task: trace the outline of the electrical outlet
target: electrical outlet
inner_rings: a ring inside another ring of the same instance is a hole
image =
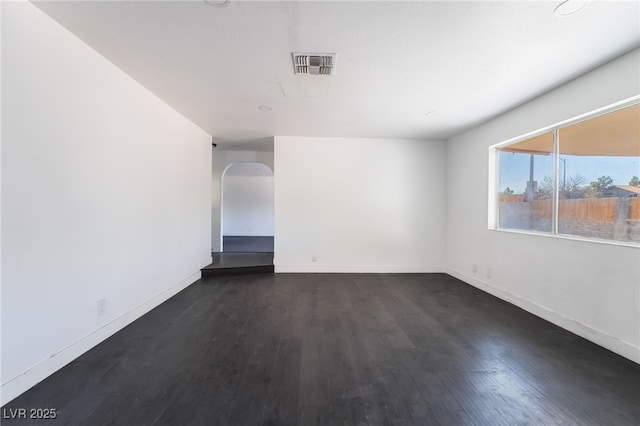
[[[472,267],[472,271],[473,273],[477,273],[477,264],[473,264]]]
[[[97,303],[97,315],[99,316],[103,316],[106,312],[106,299],[99,299]]]
[[[492,270],[489,266],[487,269],[486,267],[486,276],[487,278],[491,278],[492,274]]]

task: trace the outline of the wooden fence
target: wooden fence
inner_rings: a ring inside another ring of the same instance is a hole
[[[581,199],[563,199],[559,200],[559,217],[568,220],[616,222],[616,212],[617,198],[583,198]],[[535,200],[529,204],[534,218],[550,218],[552,214],[552,200],[548,199]],[[633,220],[640,220],[640,198],[630,198],[629,214],[628,219]],[[523,195],[500,195],[500,202],[523,202]]]
[[[640,198],[631,198],[630,215],[630,219],[633,220],[640,220]]]
[[[524,202],[524,198],[525,198],[524,194],[518,194],[516,195],[500,195],[499,197],[499,201],[502,202]]]
[[[614,222],[616,219],[616,198],[588,198],[584,199],[565,199],[559,200],[559,217],[565,219],[571,220],[594,221]]]

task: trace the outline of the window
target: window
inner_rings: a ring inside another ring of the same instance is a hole
[[[523,140],[494,147],[497,153],[497,228],[540,232],[558,235],[567,235],[635,243],[640,243],[640,104],[637,103],[586,119],[567,124]]]

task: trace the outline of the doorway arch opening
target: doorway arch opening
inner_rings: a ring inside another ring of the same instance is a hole
[[[257,162],[235,162],[226,167],[222,175],[221,214],[221,252],[273,252],[274,226],[274,191],[273,170],[267,165]]]

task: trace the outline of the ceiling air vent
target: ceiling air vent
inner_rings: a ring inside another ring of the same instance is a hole
[[[332,75],[334,71],[335,61],[335,54],[320,53],[292,53],[295,74],[318,75]]]

